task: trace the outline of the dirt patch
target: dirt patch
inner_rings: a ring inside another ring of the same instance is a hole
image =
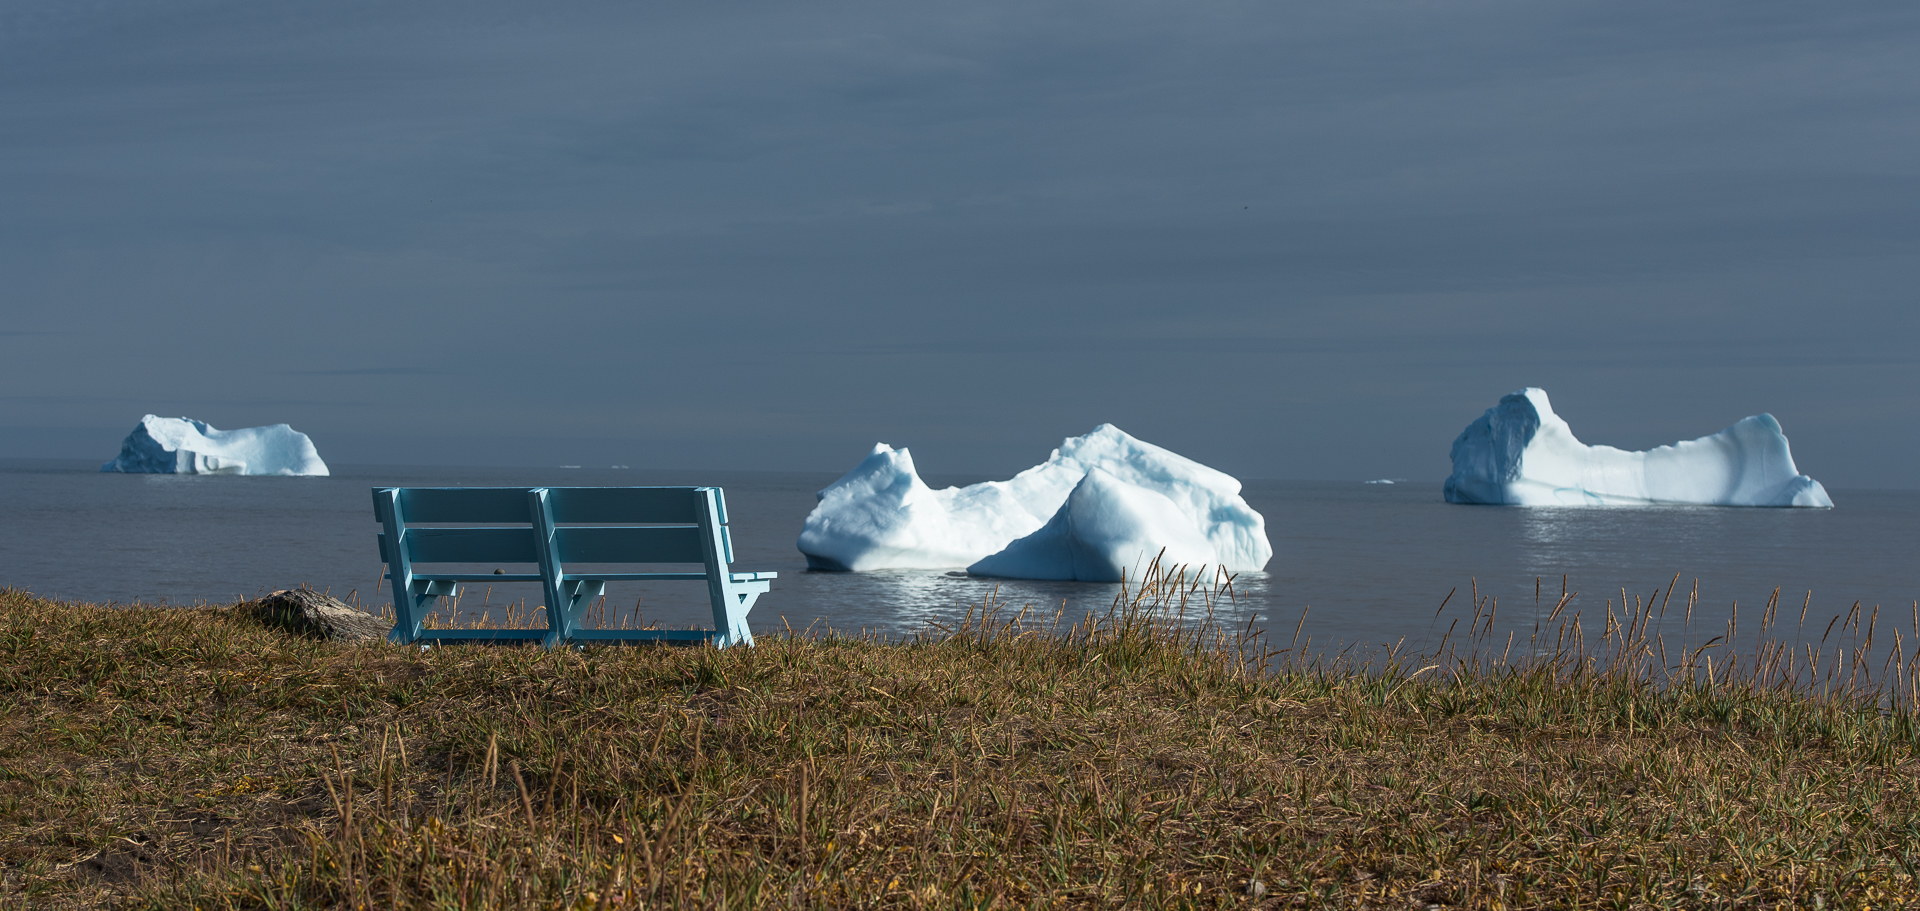
[[[93,882],[113,886],[128,886],[137,882],[160,861],[149,846],[134,844],[122,838],[120,843],[76,864],[75,869],[82,877]]]

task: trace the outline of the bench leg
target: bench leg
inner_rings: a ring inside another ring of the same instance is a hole
[[[719,633],[714,640],[715,647],[724,648],[734,645],[754,646],[754,640],[746,617],[759,597],[770,589],[770,581],[756,581],[741,583],[725,583],[724,592],[713,606],[715,629]]]
[[[582,581],[562,583],[561,592],[567,603],[563,610],[548,610],[549,632],[543,641],[548,648],[558,647],[571,639],[573,634],[580,626],[580,618],[593,602],[605,593],[605,581],[595,580]]]
[[[402,586],[396,585],[394,589],[395,601],[395,624],[387,637],[390,642],[400,645],[412,644],[421,634],[423,619],[434,596],[414,596],[405,592]]]
[[[388,640],[396,644],[407,645],[419,638],[425,614],[434,600],[443,597],[451,598],[459,595],[460,589],[458,583],[415,580],[407,585],[402,585],[397,579],[393,589],[396,608],[396,624],[388,636]],[[405,610],[400,609],[402,604],[409,605]]]

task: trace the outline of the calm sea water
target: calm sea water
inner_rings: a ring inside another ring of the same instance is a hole
[[[1905,626],[1920,594],[1920,491],[1835,490],[1833,511],[1693,507],[1578,509],[1470,507],[1444,504],[1437,483],[1391,484],[1247,481],[1245,499],[1266,517],[1275,555],[1266,572],[1242,574],[1215,613],[1220,621],[1269,629],[1269,637],[1291,642],[1297,627],[1320,648],[1434,640],[1450,621],[1434,612],[1456,587],[1449,613],[1471,607],[1470,590],[1499,598],[1495,635],[1526,630],[1558,599],[1563,577],[1579,595],[1568,608],[1598,618],[1608,602],[1648,596],[1680,575],[1680,602],[1698,581],[1697,628],[1722,627],[1735,602],[1749,623],[1777,586],[1795,617],[1810,591],[1809,627],[1859,603],[1881,606]],[[101,474],[93,462],[0,460],[0,583],[55,598],[97,602],[222,603],[301,584],[384,605],[369,489],[378,486],[597,486],[706,484],[724,486],[735,535],[737,570],[777,570],[781,576],[753,613],[756,631],[809,627],[911,634],[990,601],[1073,618],[1111,605],[1116,585],[989,581],[939,572],[809,573],[794,543],[818,489],[836,479],[832,474],[339,466],[329,479]],[[698,585],[614,586],[610,606],[668,626],[702,622],[706,608]],[[461,606],[495,608],[537,595],[532,585],[473,590]],[[930,478],[935,487],[979,478]],[[1536,609],[1536,583],[1546,592]]]

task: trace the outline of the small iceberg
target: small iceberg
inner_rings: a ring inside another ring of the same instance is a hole
[[[1243,501],[1237,479],[1103,424],[1089,434],[1065,440],[1046,461],[1007,480],[933,490],[918,477],[909,450],[880,443],[857,467],[818,494],[818,504],[807,519],[797,544],[813,569],[845,571],[966,568],[974,574],[1010,578],[1114,581],[1147,565],[1164,548],[1163,565],[1218,566],[1230,572],[1262,570],[1272,554],[1262,517]]]
[[[1669,504],[1831,508],[1833,504],[1820,483],[1798,472],[1779,424],[1769,413],[1748,417],[1715,434],[1639,452],[1582,444],[1572,433],[1567,422],[1554,413],[1544,390],[1531,387],[1506,395],[1455,439],[1451,452],[1453,470],[1442,491],[1447,502],[1467,504],[1571,506]]]
[[[118,457],[102,465],[101,472],[301,476],[328,476],[329,472],[309,437],[284,424],[221,431],[202,421],[186,418],[163,418],[148,413],[124,440]]]

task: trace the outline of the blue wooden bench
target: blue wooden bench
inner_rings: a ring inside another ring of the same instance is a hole
[[[378,545],[392,583],[396,623],[388,638],[395,643],[539,642],[550,648],[565,644],[662,642],[680,644],[753,645],[746,615],[777,573],[731,572],[732,552],[722,489],[711,487],[544,487],[536,488],[374,488],[375,517],[383,526]],[[581,617],[610,581],[704,581],[712,604],[713,630],[617,630],[581,628]],[[541,582],[548,625],[546,629],[426,629],[421,625],[434,598],[458,595],[460,582]],[[702,571],[569,572],[568,564],[702,564]],[[504,564],[536,564],[538,573],[501,573],[495,570],[421,572],[420,564]]]

